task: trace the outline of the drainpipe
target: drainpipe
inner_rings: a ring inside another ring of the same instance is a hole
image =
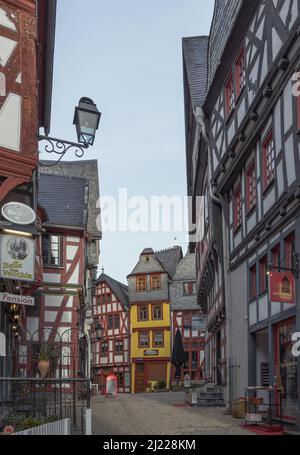
[[[236,381],[232,378],[235,374],[235,368],[232,364],[232,338],[231,333],[232,325],[231,296],[230,285],[229,262],[228,236],[227,233],[227,221],[222,208],[222,221],[223,253],[224,275],[225,306],[226,310],[226,326],[227,348],[227,359],[228,363],[227,374],[229,386],[228,387],[228,403],[229,411],[232,412],[232,403],[235,395],[234,390]],[[197,126],[202,134],[207,146],[208,172],[208,182],[211,183],[212,175],[212,151],[207,126],[205,114],[202,108],[197,107],[194,114],[196,120]],[[225,201],[223,196],[217,197],[212,190],[211,184],[209,186],[210,196],[214,203],[215,203],[223,208],[225,205]],[[231,371],[233,368],[233,375]]]

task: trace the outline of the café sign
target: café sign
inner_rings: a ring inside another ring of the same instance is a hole
[[[35,222],[36,218],[35,212],[32,208],[25,204],[17,202],[9,202],[2,207],[1,211],[2,215],[6,220],[11,222],[15,224],[24,225],[29,225]]]
[[[34,306],[35,302],[35,301],[34,297],[28,296],[17,295],[5,293],[0,292],[0,301],[6,303],[13,304],[30,306]]]
[[[35,278],[35,241],[34,239],[16,235],[8,235],[4,234],[0,236],[0,277],[6,279],[28,282],[34,282]]]
[[[281,303],[294,304],[295,302],[295,276],[290,272],[270,272],[270,298],[272,302],[277,302]]]

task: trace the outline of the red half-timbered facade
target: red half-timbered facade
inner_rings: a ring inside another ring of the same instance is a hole
[[[106,379],[109,375],[114,374],[118,380],[118,393],[128,393],[131,391],[130,382],[130,352],[129,354],[130,345],[128,290],[126,286],[119,282],[102,273],[97,282],[96,295],[93,304],[93,315],[95,324],[101,324],[103,331],[103,335],[101,339],[97,339],[95,331],[92,335],[93,356],[92,359],[92,370],[94,378],[94,383],[99,384],[101,393],[105,393]]]

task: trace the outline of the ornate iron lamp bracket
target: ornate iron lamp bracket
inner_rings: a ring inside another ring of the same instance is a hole
[[[63,158],[67,152],[73,149],[74,153],[77,158],[83,158],[85,151],[90,146],[87,144],[80,144],[60,139],[47,136],[39,136],[38,139],[40,143],[45,143],[43,147],[38,152],[45,152],[51,154],[55,154],[59,156],[58,160],[51,164],[40,162],[39,165],[46,167],[52,167],[57,165]]]

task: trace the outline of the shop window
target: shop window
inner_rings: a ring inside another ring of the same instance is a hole
[[[124,346],[123,341],[124,340],[116,340],[115,343],[115,355],[123,355]]]
[[[139,332],[139,348],[149,348],[149,332]]]
[[[267,137],[263,142],[262,151],[263,149],[263,175],[264,191],[271,185],[275,178],[275,146],[273,136],[273,131],[271,131]]]
[[[260,294],[267,292],[268,288],[268,277],[267,273],[268,269],[268,260],[266,255],[265,257],[260,260],[259,263],[259,273],[260,289],[259,287]]]
[[[148,305],[142,305],[138,307],[138,320],[141,321],[147,321],[149,320]]]
[[[256,194],[257,196],[256,189],[256,179],[255,160],[249,167],[246,173],[246,181],[247,201],[247,211],[250,212],[256,205]]]
[[[140,276],[136,278],[136,291],[139,292],[143,292],[147,290],[147,277],[145,276]]]
[[[295,252],[295,233],[293,233],[287,237],[284,241],[285,262],[286,268],[293,268],[294,264],[294,260],[293,260]]]
[[[234,83],[232,71],[229,77],[225,86],[225,102],[226,118],[230,118],[229,117],[235,106],[235,105]]]
[[[196,282],[185,282],[187,283],[183,283],[183,295],[186,296],[192,296],[196,294]]]
[[[163,308],[161,304],[157,305],[153,305],[153,312],[152,316],[153,320],[162,320],[163,318]]]
[[[151,278],[151,290],[160,290],[161,288],[161,279],[160,275],[152,275]]]
[[[42,248],[43,262],[44,266],[53,267],[62,267],[62,237],[57,235],[48,234],[42,236]]]
[[[241,183],[239,183],[236,187],[234,191],[233,201],[234,213],[234,230],[235,232],[239,230],[241,226],[242,220],[242,198]]]
[[[250,270],[250,300],[252,300],[256,298],[257,296],[257,290],[256,279],[257,277],[256,266],[252,266]]]
[[[153,346],[156,348],[162,348],[164,345],[164,332],[162,331],[155,331],[153,334],[154,338],[153,342]]]
[[[245,53],[244,49],[242,49],[236,62],[235,70],[236,80],[236,88],[237,98],[239,97],[244,88],[246,84],[246,76],[245,57]]]
[[[102,342],[101,345],[101,356],[103,356],[103,357],[108,355],[108,342]]]

